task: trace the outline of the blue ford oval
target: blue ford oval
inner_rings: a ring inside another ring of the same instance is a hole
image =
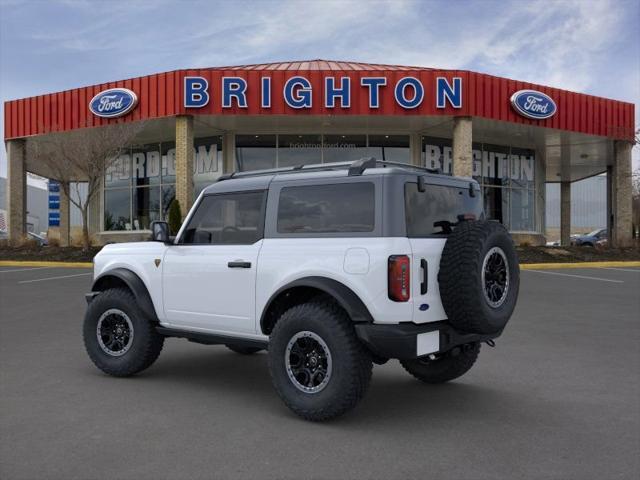
[[[511,97],[511,103],[514,109],[521,115],[528,118],[541,120],[552,117],[557,112],[557,107],[553,99],[544,93],[532,90],[521,90],[514,93]]]
[[[115,88],[104,90],[93,97],[89,104],[89,108],[94,115],[105,118],[113,118],[125,115],[132,110],[136,106],[138,101],[137,96],[133,91],[123,88]]]

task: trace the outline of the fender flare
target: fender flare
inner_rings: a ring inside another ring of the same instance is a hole
[[[341,307],[345,310],[354,323],[373,323],[373,318],[366,306],[354,291],[338,281],[326,277],[310,276],[293,281],[283,286],[273,293],[267,302],[260,316],[260,329],[264,332],[264,323],[266,315],[276,298],[285,291],[298,287],[309,287],[317,289],[329,295],[336,300]]]
[[[92,292],[98,292],[103,291],[107,288],[108,278],[116,278],[124,282],[133,294],[139,307],[148,318],[157,321],[158,318],[150,295],[146,286],[140,277],[132,271],[125,268],[118,268],[104,272],[95,279],[91,288]]]

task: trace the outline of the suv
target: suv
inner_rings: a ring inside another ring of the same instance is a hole
[[[515,307],[519,285],[519,266],[511,237],[500,223],[484,220],[479,184],[471,179],[450,177],[422,168],[367,159],[350,162],[224,175],[200,194],[175,238],[169,236],[167,223],[153,222],[151,242],[106,245],[94,259],[94,281],[84,322],[84,343],[91,359],[99,369],[113,376],[128,376],[146,369],[157,359],[166,337],[179,337],[203,344],[222,344],[242,355],[268,350],[268,364],[275,390],[290,409],[305,419],[317,421],[336,417],[354,407],[368,388],[373,366],[396,358],[411,375],[427,383],[441,383],[460,377],[474,365],[482,342],[490,344],[501,334]]]

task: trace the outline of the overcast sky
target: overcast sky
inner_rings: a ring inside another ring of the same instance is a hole
[[[175,69],[320,58],[473,70],[636,103],[636,124],[640,123],[640,0],[480,1],[303,1],[179,1],[157,0],[50,1],[0,0],[0,97],[1,101]],[[0,175],[6,176],[6,159],[1,149]]]

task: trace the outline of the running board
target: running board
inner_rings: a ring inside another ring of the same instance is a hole
[[[268,342],[266,341],[223,335],[188,331],[163,327],[156,327],[156,331],[160,334],[166,337],[184,338],[192,342],[208,345],[229,344],[247,347],[256,347],[266,349],[268,346]]]

